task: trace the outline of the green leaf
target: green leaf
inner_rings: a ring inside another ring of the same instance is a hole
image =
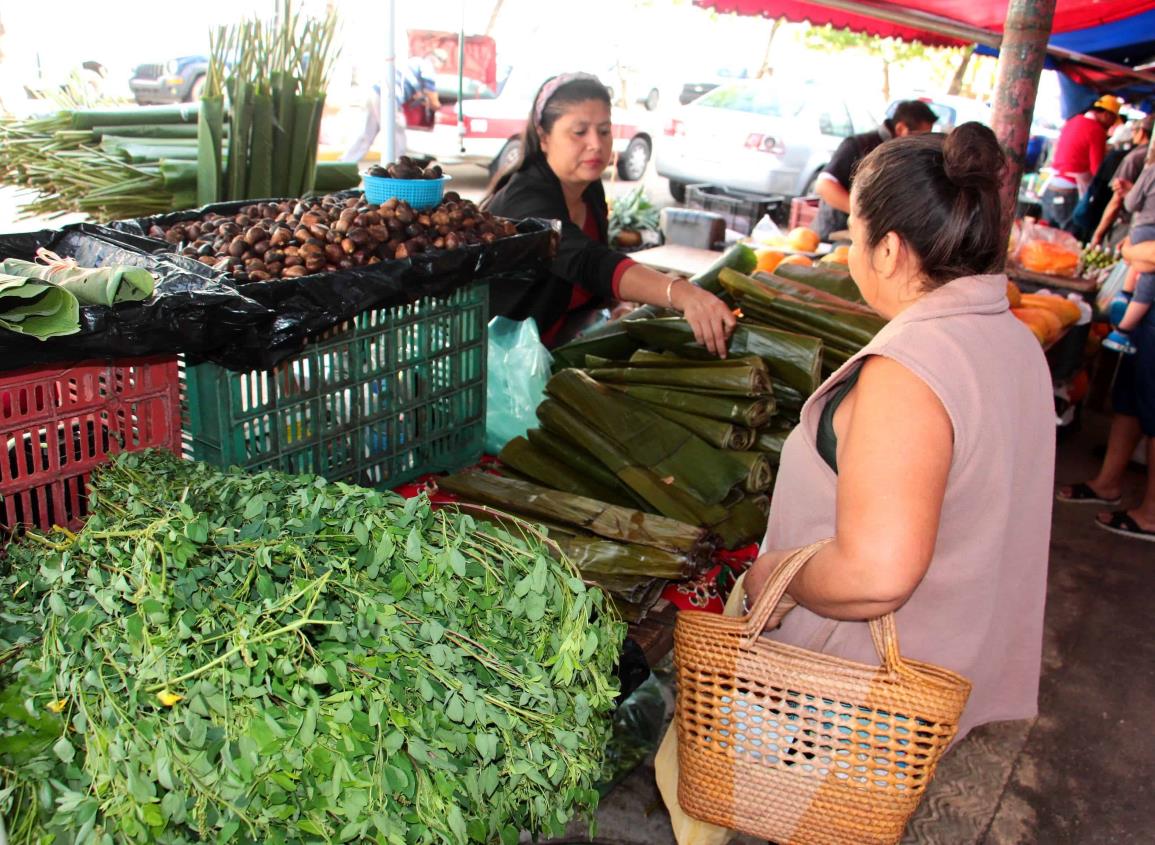
[[[448,557],[448,563],[450,568],[455,575],[462,578],[466,576],[466,568],[467,562],[465,556],[458,548],[454,547],[449,550]]]
[[[364,546],[368,544],[369,538],[369,533],[368,529],[364,523],[359,522],[354,525],[353,532],[355,538],[360,545]]]
[[[447,703],[445,712],[447,717],[454,722],[462,722],[464,717],[464,709],[462,701],[457,695],[452,695]]]
[[[60,760],[67,764],[72,762],[75,757],[75,749],[67,737],[61,737],[52,747],[55,754]]]
[[[160,805],[150,803],[142,805],[141,810],[142,819],[150,828],[164,828],[166,821]]]
[[[423,555],[423,541],[418,527],[415,524],[410,530],[406,540],[405,550],[405,554],[408,559],[412,561],[417,562],[421,560]]]
[[[467,841],[467,834],[466,825],[461,810],[456,804],[450,807],[447,819],[450,829],[459,843]]]

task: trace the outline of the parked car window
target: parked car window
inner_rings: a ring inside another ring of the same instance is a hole
[[[850,137],[853,133],[853,127],[849,115],[843,106],[836,104],[819,109],[817,116],[818,127],[821,134],[839,137]]]
[[[867,132],[877,128],[880,122],[876,116],[867,108],[854,102],[848,102],[847,107],[850,113],[853,130],[853,134],[859,134]]]
[[[696,105],[746,112],[771,117],[794,117],[799,113],[803,105],[801,101],[782,96],[762,86],[722,86],[707,93],[696,100]]]

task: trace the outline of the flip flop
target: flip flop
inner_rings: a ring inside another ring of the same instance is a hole
[[[1096,493],[1085,481],[1070,485],[1070,494],[1065,496],[1061,490],[1055,494],[1058,501],[1077,504],[1093,504],[1113,507],[1121,504],[1122,496],[1111,499],[1105,498]]]
[[[1145,530],[1125,511],[1113,511],[1109,521],[1105,523],[1097,519],[1095,524],[1101,529],[1118,535],[1155,543],[1155,530]]]

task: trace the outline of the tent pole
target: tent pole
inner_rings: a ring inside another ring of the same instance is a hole
[[[1001,192],[1003,219],[1003,243],[1007,240],[1016,211],[1039,81],[1044,64],[1056,4],[1056,0],[1010,0],[998,66],[992,125],[1007,158],[1007,166]]]

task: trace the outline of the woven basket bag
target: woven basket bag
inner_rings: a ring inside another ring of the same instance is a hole
[[[970,683],[956,673],[931,665],[901,658],[892,613],[869,622],[881,666],[860,664],[760,637],[795,574],[828,540],[801,549],[783,561],[748,615],[734,618],[698,611],[680,611],[675,627],[675,658],[677,670],[678,801],[685,812],[694,818],[786,845],[890,845],[899,841],[955,731],[970,690]]]

